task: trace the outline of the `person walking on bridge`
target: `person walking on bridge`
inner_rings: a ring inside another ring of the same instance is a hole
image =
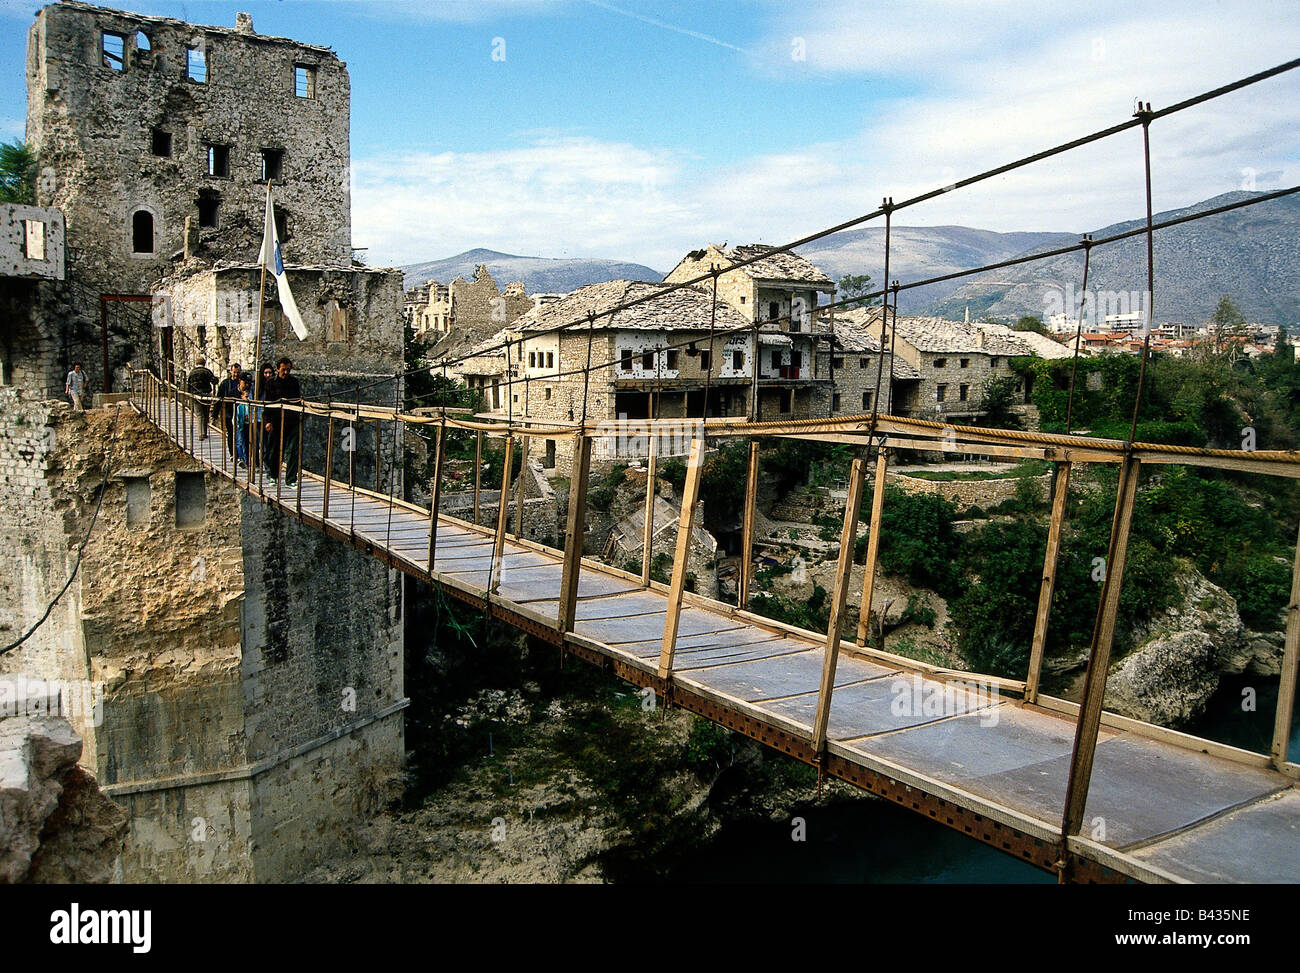
[[[278,468],[277,441],[272,428],[272,410],[260,403],[267,403],[273,398],[275,375],[275,370],[268,361],[259,368],[260,375],[254,384],[253,401],[260,404],[255,405],[252,426],[250,430],[250,466],[261,462],[265,469],[265,478],[271,486],[275,486],[275,474]]]
[[[241,377],[241,365],[237,361],[230,364],[228,377],[222,380],[217,389],[218,404],[221,411],[221,422],[226,434],[225,447],[232,458],[238,458],[235,449],[235,418],[234,414],[236,401],[242,397],[240,391]]]
[[[194,403],[200,417],[200,440],[207,440],[210,414],[210,403],[206,400],[212,396],[213,389],[216,384],[216,377],[206,366],[206,361],[205,357],[199,357],[196,366],[189,374],[187,378],[187,389],[192,395],[204,397]]]
[[[284,483],[288,486],[296,486],[301,414],[295,411],[277,408],[268,410],[268,420],[265,424],[265,432],[273,437],[275,456],[273,480],[280,477],[279,468],[282,462],[285,468]],[[277,363],[277,374],[271,385],[269,399],[298,404],[302,402],[301,386],[297,378],[291,374],[293,363],[288,357],[281,357]]]
[[[232,417],[234,432],[235,465],[237,470],[241,467],[247,469],[249,461],[249,435],[251,404],[251,386],[247,376],[241,376],[239,383],[239,396],[233,407]]]

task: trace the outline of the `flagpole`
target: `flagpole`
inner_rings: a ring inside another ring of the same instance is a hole
[[[260,352],[265,303],[266,256],[265,233],[260,254],[261,269],[259,291],[258,321],[256,334],[253,366],[255,371],[253,400],[258,400],[260,396],[260,390],[262,379],[261,375]],[[271,184],[268,179],[267,186],[267,209],[271,209]]]

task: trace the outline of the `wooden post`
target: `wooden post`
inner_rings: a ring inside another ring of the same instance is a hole
[[[821,682],[812,730],[811,742],[814,754],[820,756],[826,745],[828,722],[839,649],[844,610],[850,581],[858,518],[865,481],[866,460],[857,457],[852,465],[832,602],[828,627]]]
[[[666,618],[658,670],[658,675],[662,680],[671,676],[688,559],[701,478],[705,440],[701,435],[693,439],[688,461],[677,534],[675,558],[669,592]]]
[[[649,438],[648,448],[646,496],[644,511],[643,538],[643,549],[641,583],[643,587],[649,588],[654,530],[655,486],[657,450],[657,436],[652,432]]]
[[[444,414],[442,423],[438,429],[435,446],[433,481],[430,486],[431,498],[429,543],[428,548],[428,571],[431,580],[433,578],[437,536],[437,523],[440,505],[441,480],[446,431]]]
[[[375,476],[375,481],[374,492],[379,494],[381,483],[382,430],[384,423],[380,420],[375,422],[376,434],[376,442],[374,458]]]
[[[326,406],[329,410],[327,422],[327,442],[325,460],[325,475],[322,520],[327,519],[329,511],[330,491],[332,480],[333,458],[333,440],[332,436],[333,426],[333,414],[332,407]]]
[[[1100,723],[1135,497],[1141,465],[1136,458],[1127,457],[1121,468],[1105,575],[1086,673],[1082,704],[1079,712],[1068,780],[1062,828],[1064,838],[1079,833],[1083,822]]]
[[[1289,603],[1280,678],[1279,691],[1271,753],[1274,766],[1280,767],[1286,762],[1296,693],[1298,663],[1300,659],[1300,538],[1298,538]]]
[[[1055,477],[1053,503],[1045,553],[1043,570],[1024,697],[1026,702],[1033,703],[1037,701],[1047,626],[1049,620],[1071,471],[1071,463],[1063,462],[1058,465]]]
[[[507,433],[504,448],[504,462],[501,487],[499,495],[497,524],[495,534],[488,589],[490,594],[499,583],[509,509],[509,487],[514,445],[512,433]]]
[[[577,597],[585,535],[585,516],[587,484],[590,467],[592,439],[583,433],[577,437],[570,480],[562,578],[557,625],[561,633],[567,633],[573,630],[575,622]]]
[[[516,511],[515,535],[516,539],[523,539],[524,533],[525,476],[528,470],[529,437],[523,436],[521,440],[520,450],[521,454],[521,467],[518,481]]]
[[[476,436],[475,469],[474,476],[473,513],[473,523],[478,526],[480,519],[480,491],[482,460],[483,432],[479,430]],[[445,423],[445,410],[442,416]]]
[[[753,438],[749,445],[748,469],[742,532],[742,558],[738,591],[738,607],[743,610],[748,608],[750,586],[752,579],[753,543],[755,524],[757,482],[759,465],[759,441]]]
[[[859,617],[857,631],[857,645],[866,646],[869,633],[869,626],[882,527],[882,517],[887,468],[887,459],[884,448],[878,450],[868,542],[864,568],[863,586],[859,609]],[[851,543],[856,544],[856,537]]]

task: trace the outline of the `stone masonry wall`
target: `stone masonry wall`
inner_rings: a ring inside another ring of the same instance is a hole
[[[244,498],[232,484],[199,469],[130,408],[94,410],[82,415],[51,402],[31,401],[14,389],[0,393],[0,541],[11,554],[0,590],[0,619],[6,637],[29,628],[65,580],[93,515],[103,475],[104,445],[112,434],[111,476],[75,582],[27,646],[0,658],[0,670],[102,686],[102,711],[74,722],[87,743],[83,763],[133,818],[122,867],[128,881],[239,881],[291,879],[313,856],[326,853],[344,825],[391,795],[403,753],[401,579],[378,563]],[[193,487],[178,492],[178,480],[201,481],[202,509],[196,513]]]

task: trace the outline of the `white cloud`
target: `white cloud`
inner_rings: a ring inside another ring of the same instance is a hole
[[[525,254],[617,257],[652,260],[659,266],[677,249],[666,242],[682,235],[698,219],[694,204],[678,195],[680,166],[665,153],[629,145],[571,136],[534,137],[526,146],[498,151],[425,153],[356,161],[353,182],[354,236],[357,245],[369,246],[373,263],[402,263],[446,255],[477,246]]]
[[[845,0],[809,8],[774,7],[765,35],[753,47],[787,60],[792,35],[805,37],[810,62],[794,71],[887,80],[895,96],[863,98],[869,110],[858,132],[836,140],[816,139],[700,172],[698,161],[661,146],[640,146],[566,134],[535,133],[517,149],[358,161],[354,202],[357,243],[371,245],[374,258],[395,262],[444,256],[475,245],[538,255],[594,255],[625,258],[667,270],[685,250],[710,240],[783,242],[871,210],[888,194],[897,201],[1130,118],[1135,96],[1161,107],[1292,58],[1300,45],[1300,25],[1263,9],[1244,11],[1197,3],[1157,13],[1103,0],[1039,6],[1030,24],[1021,7],[888,3],[865,11]],[[1240,188],[1253,176],[1259,190],[1300,183],[1300,71],[1152,124],[1153,188],[1157,212]],[[894,217],[898,225],[960,224],[990,229],[1084,231],[1143,215],[1141,130],[1134,130],[906,210]]]

